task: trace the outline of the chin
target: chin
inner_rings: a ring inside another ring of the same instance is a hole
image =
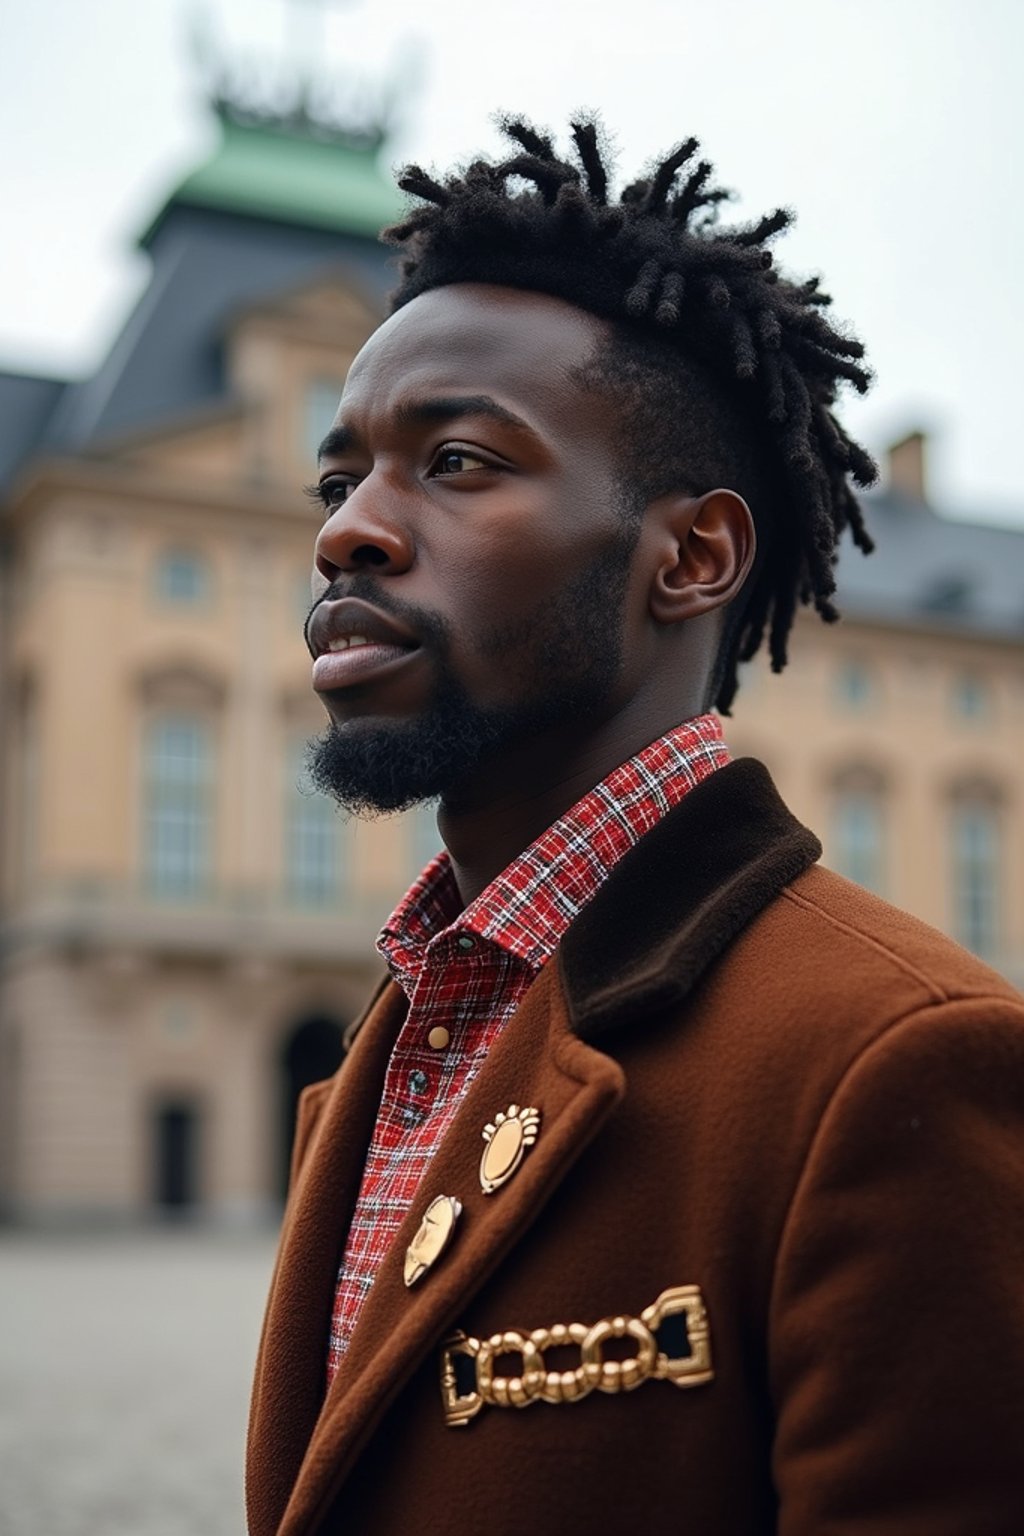
[[[487,756],[487,732],[467,731],[465,719],[447,719],[434,714],[419,720],[360,719],[330,724],[326,732],[309,743],[306,756],[309,773],[315,788],[327,794],[352,814],[370,816],[393,813],[440,798],[456,788]]]

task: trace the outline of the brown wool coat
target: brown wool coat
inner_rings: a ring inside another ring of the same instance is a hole
[[[348,1355],[324,1402],[324,1360],[336,1269],[388,1057],[405,1005],[392,984],[379,993],[339,1075],[303,1095],[289,1200],[256,1373],[249,1446],[248,1497],[251,1536],[509,1536],[613,1532],[727,1536],[1020,1536],[1024,1533],[1024,1000],[1001,979],[933,931],[817,866],[818,844],[785,810],[763,768],[748,760],[728,766],[692,793],[620,863],[533,987],[470,1090],[368,1298]],[[699,1285],[709,1320],[714,1380],[683,1391],[664,1379],[570,1403],[484,1408],[466,1427],[445,1426],[439,1382],[439,1344],[457,1327],[477,1337],[641,1313],[667,1286]],[[482,1127],[513,1102],[541,1110],[540,1137],[511,1180],[489,1196],[478,1185]],[[451,1246],[414,1290],[403,1285],[402,1258],[429,1201],[444,1192],[465,1205]]]

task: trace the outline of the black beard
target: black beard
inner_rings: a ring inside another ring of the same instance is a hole
[[[499,667],[510,660],[523,680],[524,696],[504,706],[475,705],[451,670],[449,629],[434,613],[397,601],[370,576],[361,574],[331,587],[324,597],[358,596],[405,621],[437,657],[437,684],[429,707],[415,720],[394,721],[383,718],[334,723],[307,745],[307,765],[312,784],[354,815],[393,813],[438,798],[457,805],[460,791],[490,759],[548,730],[592,717],[607,699],[621,669],[623,604],[637,530],[624,525],[623,536],[541,610],[488,632],[479,641],[478,652]]]

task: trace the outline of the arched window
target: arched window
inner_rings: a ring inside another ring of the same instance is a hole
[[[999,940],[1000,850],[1000,812],[997,797],[990,791],[977,789],[958,792],[954,797],[951,818],[951,843],[953,935],[963,945],[981,956],[991,956],[996,952]]]
[[[155,572],[155,584],[157,595],[164,603],[183,606],[196,606],[208,601],[212,584],[208,560],[200,551],[183,548],[171,548],[162,551],[158,557]]]
[[[847,770],[836,779],[833,789],[830,822],[829,855],[831,865],[840,874],[869,890],[881,895],[885,884],[885,841],[883,781],[876,771],[862,768]]]
[[[305,766],[306,739],[298,736],[289,742],[286,756],[285,853],[285,883],[289,899],[297,904],[316,907],[329,907],[339,903],[345,884],[343,845],[344,826],[333,801],[314,789]]]
[[[166,713],[151,719],[146,727],[144,757],[144,857],[147,885],[156,896],[186,901],[199,895],[208,887],[212,862],[211,853],[214,774],[212,731],[204,718],[182,713]]]

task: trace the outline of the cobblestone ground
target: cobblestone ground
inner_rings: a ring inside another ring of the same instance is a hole
[[[5,1536],[243,1536],[242,1462],[248,1392],[274,1248],[274,1236],[163,1231],[141,1235],[0,1235],[0,1531]]]

